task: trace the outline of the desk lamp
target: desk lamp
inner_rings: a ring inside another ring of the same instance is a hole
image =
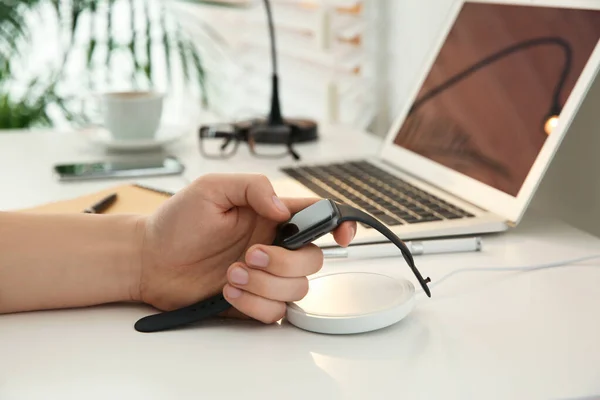
[[[318,140],[318,127],[316,122],[309,119],[300,119],[284,118],[281,111],[279,91],[279,81],[275,31],[271,8],[271,4],[269,0],[263,0],[266,12],[269,30],[271,60],[272,68],[272,87],[270,111],[266,119],[250,119],[236,122],[232,124],[234,129],[243,137],[252,139],[255,143],[270,144],[283,144],[307,142]]]
[[[516,52],[537,46],[550,45],[554,45],[560,47],[564,52],[565,59],[563,69],[559,80],[555,88],[551,106],[549,111],[544,117],[542,124],[543,131],[549,136],[559,123],[559,117],[562,110],[560,99],[562,91],[572,67],[572,49],[568,42],[561,38],[557,37],[541,37],[518,43],[502,50],[487,57],[461,72],[452,77],[443,83],[432,89],[415,102],[410,111],[409,116],[427,101],[481,69],[495,62]]]

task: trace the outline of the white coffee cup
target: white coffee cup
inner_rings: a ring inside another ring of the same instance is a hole
[[[160,93],[152,91],[131,91],[129,92],[108,92],[100,95],[100,99],[101,113],[104,127],[110,132],[114,139],[119,140],[130,140],[151,139],[155,137],[160,126],[163,109],[164,95]]]

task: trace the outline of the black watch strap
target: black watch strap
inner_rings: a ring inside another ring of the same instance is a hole
[[[232,306],[225,300],[222,294],[220,294],[191,305],[171,311],[164,312],[152,315],[142,318],[136,322],[135,327],[137,331],[146,333],[166,330],[197,322],[225,311]]]
[[[395,245],[399,248],[405,260],[417,278],[421,286],[428,297],[431,297],[431,293],[429,288],[427,285],[431,280],[428,276],[425,280],[416,267],[412,255],[406,246],[394,233],[381,222],[372,216],[356,208],[343,204],[336,203],[337,206],[341,215],[339,222],[352,221],[363,223],[377,230]]]

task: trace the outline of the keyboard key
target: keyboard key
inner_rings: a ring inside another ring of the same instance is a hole
[[[404,219],[404,221],[408,224],[413,224],[419,222],[419,219],[415,217],[409,217]]]
[[[405,221],[409,221],[416,218],[413,215],[409,214],[397,214],[397,217]]]
[[[402,196],[395,192],[389,191],[382,191],[381,193],[386,196],[395,201],[402,202],[400,201],[404,201],[402,198]]]
[[[395,207],[390,207],[388,210],[393,214],[399,216],[405,214],[410,214],[407,209],[401,209],[397,207],[393,206]]]
[[[423,216],[420,220],[420,222],[427,222],[438,221],[442,220],[442,219],[436,216],[432,215],[424,217]]]
[[[424,219],[431,218],[438,218],[435,215],[429,212],[425,212],[421,214],[420,213],[420,217]]]
[[[430,214],[426,209],[419,207],[418,207],[411,210],[412,212],[418,214],[420,216]]]
[[[446,212],[441,214],[443,217],[449,219],[462,218],[462,216],[461,215],[448,212]]]
[[[384,215],[378,215],[377,218],[383,222],[385,224],[389,226],[401,225],[401,221],[400,223],[397,219],[386,214],[382,214]]]
[[[381,206],[386,208],[387,209],[394,208],[395,206],[395,205],[385,199],[380,199],[377,203]]]
[[[447,208],[445,208],[439,205],[434,205],[430,207],[428,207],[432,210],[438,212],[444,212],[448,211]]]

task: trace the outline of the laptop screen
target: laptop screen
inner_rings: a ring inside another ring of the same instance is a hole
[[[561,111],[600,38],[600,11],[592,10],[495,4],[467,3],[462,8],[394,141],[395,144],[513,196],[517,195],[546,140],[555,126]]]

